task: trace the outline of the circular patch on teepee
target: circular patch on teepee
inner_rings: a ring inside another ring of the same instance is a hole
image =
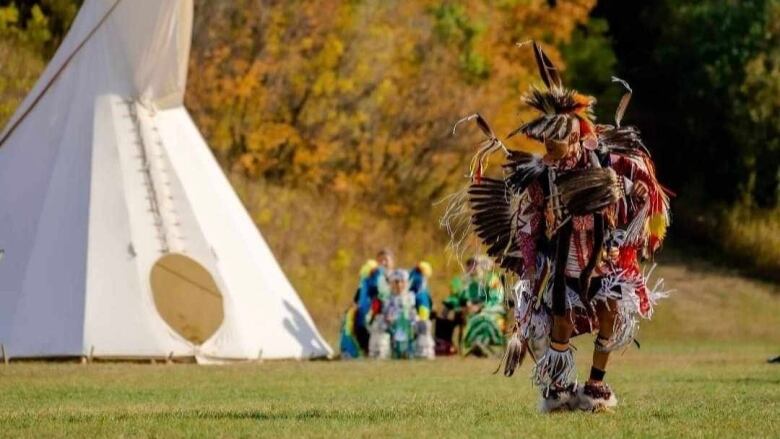
[[[191,258],[180,254],[169,254],[162,257],[153,265],[150,276],[151,288],[157,310],[167,324],[183,337],[195,344],[201,344],[211,337],[221,325],[224,318],[223,297],[214,279],[207,269]]]

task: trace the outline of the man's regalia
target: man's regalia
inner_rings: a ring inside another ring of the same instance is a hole
[[[627,83],[613,77],[627,89],[616,113],[614,125],[596,125],[593,110],[595,99],[564,87],[559,72],[537,43],[532,44],[544,87],[532,87],[522,101],[542,114],[514,131],[507,137],[521,135],[544,145],[544,156],[507,148],[478,113],[463,120],[475,120],[487,137],[472,162],[468,190],[453,199],[444,220],[445,225],[456,223],[458,213],[469,212],[468,229],[473,230],[508,278],[514,278],[515,329],[505,354],[504,372],[509,377],[528,354],[534,359],[533,379],[542,392],[542,411],[580,408],[590,410],[614,406],[618,400],[603,380],[609,352],[634,342],[640,318],[650,318],[655,302],[664,295],[660,281],[650,288],[639,261],[651,258],[662,242],[669,221],[667,193],[657,180],[650,155],[635,127],[620,124],[632,93]],[[577,384],[573,349],[569,344],[570,337],[595,332],[594,362],[589,379],[583,387]],[[499,150],[505,154],[502,178],[490,178],[486,166],[488,157]],[[462,231],[454,230],[458,241],[464,236]]]

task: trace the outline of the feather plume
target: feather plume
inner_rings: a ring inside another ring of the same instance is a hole
[[[548,89],[558,89],[562,88],[562,80],[558,70],[547,56],[539,44],[534,41],[533,44],[535,59],[540,72],[541,77]]]
[[[642,140],[640,131],[635,127],[631,126],[619,127],[605,126],[601,126],[602,130],[599,136],[600,145],[611,152],[625,154],[629,156],[643,156],[650,157],[650,154]]]
[[[512,189],[505,180],[499,180],[485,177],[478,181],[473,181],[468,191],[469,201],[471,209],[471,227],[487,248],[487,254],[495,259],[501,267],[519,274],[522,269],[521,258],[513,250],[516,246],[515,237],[517,202],[518,196],[514,194]]]
[[[516,151],[512,150],[507,158],[507,162],[503,167],[506,174],[508,175],[506,179],[509,186],[515,194],[519,194],[526,190],[530,184],[542,175],[547,169],[540,156],[520,151]]]
[[[620,196],[617,176],[611,168],[588,168],[588,169],[573,171],[559,176],[556,181],[561,201],[570,214],[581,215],[598,212],[617,201]]]
[[[612,80],[614,82],[620,83],[627,91],[622,97],[620,102],[617,108],[615,116],[615,124],[617,128],[621,128],[621,122],[630,101],[632,96],[633,91],[630,86],[626,81],[614,76],[613,75]]]
[[[555,140],[562,140],[567,139],[575,126],[573,122],[575,118],[580,120],[586,125],[594,120],[593,105],[595,101],[593,98],[581,95],[575,91],[566,89],[543,90],[533,87],[522,99],[524,103],[541,112],[543,115],[522,125],[510,133],[508,137],[510,138],[518,134],[523,134],[533,139],[541,141],[548,139]]]
[[[583,107],[583,104],[576,99],[576,92],[573,90],[564,89],[557,92],[553,92],[532,87],[530,91],[522,97],[522,101],[526,104],[536,109],[546,115],[560,115],[574,112]]]

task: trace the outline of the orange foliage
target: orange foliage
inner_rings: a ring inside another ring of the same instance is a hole
[[[187,105],[224,164],[252,178],[361,198],[374,206],[383,206],[386,214],[401,215],[430,206],[430,201],[441,196],[454,181],[463,177],[464,164],[477,137],[473,134],[456,139],[449,136],[453,121],[478,110],[490,120],[498,133],[506,133],[517,126],[528,113],[519,105],[521,94],[536,77],[530,49],[516,48],[515,43],[533,38],[547,43],[552,60],[563,65],[554,45],[567,41],[576,25],[585,21],[596,0],[560,0],[552,10],[545,0],[383,2],[378,0],[306,0],[284,1],[246,0],[198,2]]]

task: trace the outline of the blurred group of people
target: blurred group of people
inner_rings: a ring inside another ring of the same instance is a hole
[[[492,269],[492,262],[486,257],[468,259],[464,274],[455,277],[450,284],[450,295],[444,300],[441,314],[437,316],[433,309],[433,302],[428,282],[432,274],[432,265],[424,261],[419,262],[410,269],[397,268],[392,250],[384,249],[378,252],[375,258],[366,262],[361,269],[359,283],[353,301],[345,315],[340,334],[341,358],[409,359],[414,358],[433,359],[436,355],[469,354],[484,356],[498,353],[505,342],[504,323],[506,312],[502,282]]]
[[[428,280],[432,273],[431,265],[426,262],[420,262],[410,269],[396,268],[393,252],[387,248],[379,251],[375,258],[366,262],[361,269],[359,284],[352,304],[346,314],[341,332],[341,354],[343,358],[369,357],[378,359],[399,358],[424,358],[431,359],[435,357],[431,318],[432,301],[428,285]]]

